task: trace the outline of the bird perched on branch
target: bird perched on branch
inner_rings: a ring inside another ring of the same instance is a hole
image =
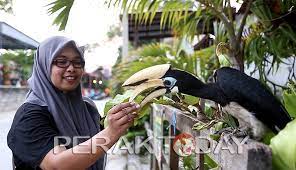
[[[129,100],[132,100],[139,94],[148,89],[152,89],[148,95],[144,99],[141,104],[142,106],[154,98],[161,96],[167,93],[174,93],[178,92],[202,98],[211,100],[218,103],[222,106],[223,110],[227,112],[239,120],[240,127],[251,129],[251,136],[255,139],[260,139],[263,135],[267,127],[276,133],[286,125],[291,119],[286,110],[279,100],[275,97],[257,80],[249,76],[238,70],[228,67],[224,67],[217,70],[214,75],[215,83],[204,83],[195,76],[185,71],[177,69],[173,69],[170,64],[163,64],[150,67],[137,72],[124,82],[123,86],[133,88],[134,90],[134,96]]]

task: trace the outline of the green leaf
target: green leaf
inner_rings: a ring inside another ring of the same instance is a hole
[[[224,124],[224,122],[217,122],[214,126],[215,131],[218,131],[222,129]]]
[[[12,9],[13,5],[13,1],[11,0],[1,0],[0,3],[0,11],[3,11],[8,13],[13,14],[13,7]]]
[[[182,101],[189,105],[194,105],[198,103],[199,102],[199,98],[194,96],[183,94],[184,98],[183,97]]]
[[[185,170],[190,170],[195,169],[195,163],[196,165],[195,160],[195,156],[193,153],[192,155],[184,157],[182,157],[183,161],[183,166]]]
[[[59,25],[59,30],[64,30],[66,26],[70,12],[71,9],[73,5],[74,1],[75,0],[57,0],[53,2],[52,2],[47,5],[49,7],[47,11],[51,15],[55,13],[58,13],[58,15],[54,20],[53,24],[58,25]]]
[[[286,90],[283,92],[283,96],[284,102],[285,107],[290,115],[292,117],[296,118],[296,93],[292,91],[292,93],[289,93],[288,90]]]
[[[269,131],[265,133],[261,141],[259,142],[265,143],[263,144],[269,145],[271,140],[275,135],[275,133],[270,130]]]
[[[174,101],[171,99],[165,96],[164,96],[159,99],[153,99],[153,103],[165,105],[173,105]]]
[[[138,115],[134,120],[134,126],[138,125],[139,122],[141,118],[142,118],[146,115],[151,113],[150,103],[148,103],[142,107],[138,113]]]
[[[228,66],[228,68],[231,64],[230,60],[228,58],[225,54],[222,54],[218,56],[219,62],[221,66]]]
[[[296,120],[291,121],[293,122],[288,123],[286,127],[277,134],[276,136],[271,139],[271,143],[270,146],[272,150],[272,154],[273,168],[279,170],[296,170],[296,142],[295,138],[296,126]]]
[[[113,107],[116,105],[121,104],[119,103],[127,102],[132,95],[133,95],[133,91],[132,90],[128,90],[123,93],[125,94],[118,94],[112,99],[107,102],[106,103],[104,109],[104,117],[105,115],[104,123],[104,127],[107,127],[108,125],[108,118],[107,120],[108,115],[108,111]],[[147,114],[148,114],[151,112],[150,105],[151,102],[150,102],[145,105],[138,111],[138,115],[137,116],[134,120],[134,125],[137,125],[139,120]],[[140,103],[143,99],[145,97],[140,95],[139,96],[138,95],[134,101],[137,103]]]
[[[217,168],[217,170],[219,166],[218,165],[210,156],[207,155],[209,154],[204,154],[204,161],[205,169],[209,169],[213,170]]]
[[[220,135],[216,134],[210,134],[210,136],[209,137],[214,140],[217,141],[220,139]]]
[[[192,128],[194,130],[200,131],[201,130],[207,128],[207,124],[206,124],[202,122],[197,122],[199,123],[195,123]]]
[[[124,102],[128,101],[128,100],[132,95],[133,94],[131,90],[126,91],[124,94],[121,95],[121,94],[116,95],[113,99],[112,99],[107,102],[106,103],[104,109],[104,116],[106,116],[109,110],[116,105]]]

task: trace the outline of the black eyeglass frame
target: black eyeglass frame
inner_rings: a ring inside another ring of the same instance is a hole
[[[85,64],[85,61],[81,60],[80,61],[80,66],[75,65],[75,60],[60,59],[54,59],[52,63],[58,67],[62,68],[66,68],[70,66],[72,64],[73,67],[76,68],[84,68]],[[58,60],[63,61],[67,61],[66,65],[64,66],[58,65]]]

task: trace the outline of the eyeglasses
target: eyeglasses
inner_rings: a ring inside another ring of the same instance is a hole
[[[55,59],[54,61],[53,59],[53,64],[54,64],[58,67],[62,68],[66,68],[70,66],[70,64],[72,64],[74,68],[83,68],[85,66],[85,62],[81,60],[75,60],[59,59]]]

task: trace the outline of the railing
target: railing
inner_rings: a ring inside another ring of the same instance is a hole
[[[168,126],[170,139],[165,140],[158,138],[164,134],[164,127],[163,123],[165,119],[170,122],[175,119],[176,127],[177,130],[182,133],[186,132],[192,135],[196,139],[196,151],[199,152],[195,154],[196,158],[196,169],[205,169],[204,165],[205,161],[205,154],[206,154],[219,165],[217,169],[236,170],[268,170],[272,169],[271,156],[271,149],[265,144],[247,138],[241,139],[237,139],[231,142],[221,141],[225,139],[221,137],[219,141],[212,140],[209,136],[210,132],[207,130],[196,131],[191,129],[198,120],[192,116],[184,114],[179,110],[169,106],[153,104],[153,109],[150,119],[150,124],[145,124],[148,136],[153,136],[154,153],[152,154],[151,169],[179,169],[179,157],[173,150],[172,142],[174,137],[174,130],[172,125]],[[163,142],[169,146],[168,154],[164,148]]]

